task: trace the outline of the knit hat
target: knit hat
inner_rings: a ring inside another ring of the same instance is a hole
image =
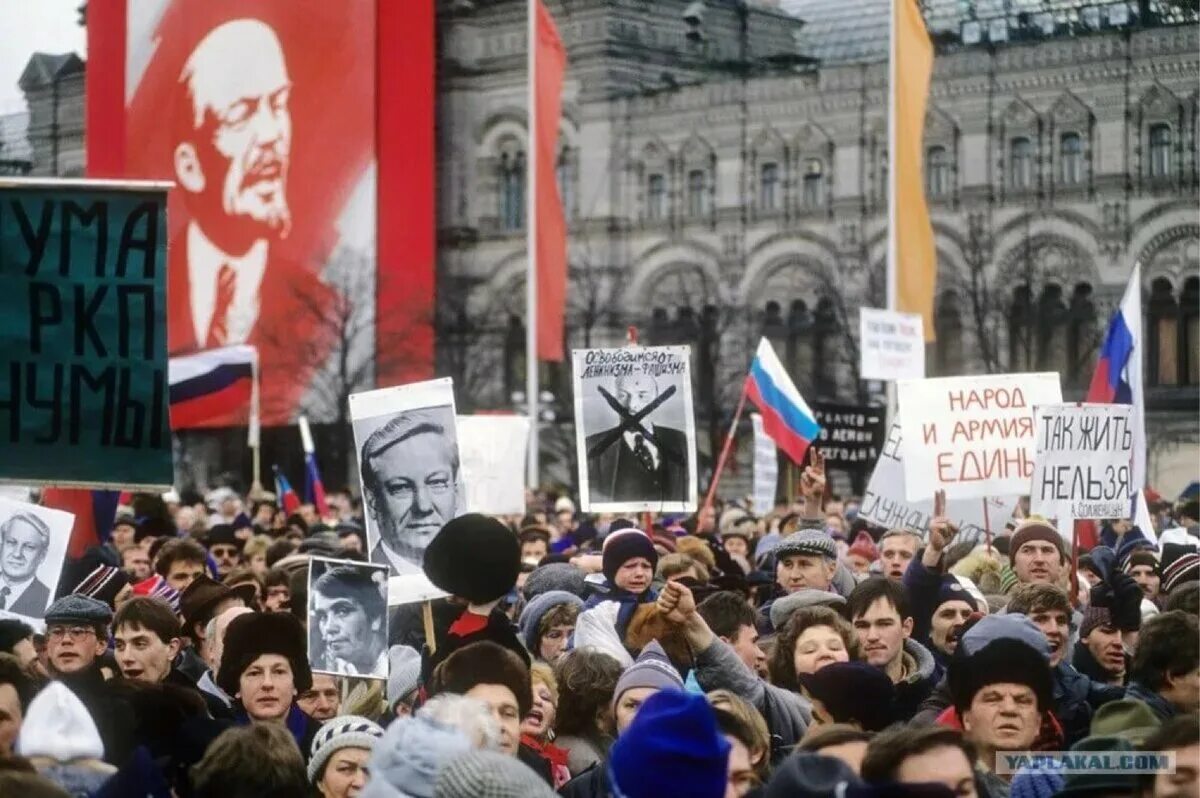
[[[329,758],[337,751],[346,748],[358,748],[372,751],[383,732],[382,727],[367,718],[353,715],[341,715],[326,721],[318,730],[312,742],[311,757],[307,767],[308,780],[314,784],[321,775]]]
[[[1010,563],[1015,561],[1016,554],[1025,543],[1033,541],[1044,541],[1053,545],[1058,549],[1062,562],[1068,559],[1063,540],[1058,531],[1047,520],[1037,517],[1032,517],[1023,521],[1015,528],[1009,543],[1009,555]]]
[[[1036,768],[1022,768],[1014,774],[1011,783],[1010,798],[1054,798],[1062,787],[1064,779],[1062,773],[1043,767]]]
[[[1138,776],[1132,772],[1093,771],[1081,769],[1066,774],[1062,788],[1057,795],[1065,798],[1069,796],[1084,796],[1137,795],[1139,787]],[[1130,741],[1121,737],[1087,737],[1071,747],[1072,752],[1114,753],[1119,754],[1133,752],[1134,748]]]
[[[934,607],[934,611],[943,604],[952,601],[962,601],[970,605],[972,611],[978,611],[979,607],[978,601],[968,588],[957,578],[949,573],[942,577]]]
[[[661,645],[655,639],[644,646],[634,663],[620,677],[613,692],[612,707],[616,706],[625,691],[635,688],[655,688],[659,690],[682,690],[684,686],[683,679],[670,661]]]
[[[976,694],[990,684],[1009,683],[1028,686],[1037,697],[1039,712],[1044,712],[1052,708],[1052,675],[1047,657],[1020,639],[1002,637],[991,641],[976,651],[967,651],[967,655],[952,658],[948,673],[948,683],[954,706],[960,716],[969,708]],[[1047,646],[1043,636],[1042,649]],[[964,646],[960,644],[959,651],[963,651]]]
[[[559,590],[553,590],[539,594],[529,601],[521,612],[518,622],[519,633],[522,640],[531,653],[537,655],[538,632],[542,618],[554,607],[562,605],[571,605],[582,609],[584,605],[583,600],[573,593]]]
[[[429,544],[424,553],[423,568],[432,583],[446,592],[479,604],[490,602],[507,594],[516,583],[520,569],[520,546],[515,535],[498,520],[478,513],[467,513],[446,523]]]
[[[243,614],[233,619],[226,628],[222,658],[216,679],[216,684],[230,696],[236,696],[240,691],[240,679],[243,672],[260,656],[268,654],[281,655],[289,661],[292,671],[293,685],[297,692],[304,692],[312,687],[312,674],[307,658],[306,638],[299,620],[292,613],[271,612]]]
[[[1011,565],[1007,564],[1001,568],[1000,575],[1000,592],[1005,595],[1011,592],[1018,582],[1018,578]]]
[[[860,531],[856,536],[852,544],[847,551],[847,555],[854,555],[862,557],[870,562],[878,561],[879,555],[878,548],[868,532],[864,531]]]
[[[842,596],[835,593],[809,588],[804,588],[793,593],[775,599],[770,605],[769,615],[773,628],[781,630],[795,611],[806,607],[825,606],[837,609],[846,604],[846,599]]]
[[[393,710],[399,701],[419,687],[421,671],[421,655],[416,649],[405,645],[395,645],[390,647],[388,652],[389,666],[387,685],[387,700],[389,708]]]
[[[609,583],[615,585],[615,576],[620,567],[630,559],[641,557],[648,560],[652,570],[656,568],[658,555],[652,540],[640,529],[632,528],[625,528],[610,533],[604,540],[602,551],[603,557],[603,572]]]
[[[110,606],[114,606],[117,595],[129,584],[129,577],[119,568],[103,565],[98,565],[77,584],[72,592],[98,599]]]
[[[1126,573],[1130,573],[1134,567],[1141,566],[1148,566],[1152,569],[1154,573],[1161,576],[1159,560],[1153,551],[1142,549],[1138,549],[1129,553],[1124,563],[1123,569]]]
[[[1087,638],[1093,630],[1098,627],[1112,625],[1111,612],[1107,606],[1098,606],[1089,604],[1083,611],[1079,634],[1080,639]]]
[[[1044,634],[1028,616],[1017,614],[986,615],[963,633],[959,649],[966,655],[973,655],[995,640],[1007,638],[1021,641],[1044,657],[1048,663],[1050,656],[1049,644]]]
[[[548,563],[533,570],[526,579],[522,592],[527,600],[531,601],[540,594],[551,591],[565,591],[581,597],[586,593],[585,576],[581,570],[567,563]]]
[[[1200,580],[1200,553],[1192,551],[1179,556],[1167,565],[1165,555],[1162,574],[1161,589],[1164,594],[1169,594],[1176,587],[1187,582]]]
[[[784,538],[774,550],[776,562],[785,557],[801,555],[818,556],[833,560],[837,560],[837,549],[833,538],[821,530],[806,529],[796,532]]]
[[[431,695],[446,692],[464,695],[475,686],[482,684],[502,685],[508,688],[517,700],[520,717],[525,718],[532,705],[532,686],[528,668],[516,653],[491,640],[481,640],[462,647],[449,655],[433,672],[429,691]]]
[[[26,757],[43,756],[59,762],[67,762],[82,758],[103,759],[104,747],[95,722],[85,706],[73,691],[60,682],[52,681],[34,698],[27,708],[16,745],[16,753]]]
[[[1133,699],[1119,699],[1105,704],[1096,710],[1091,722],[1089,737],[1123,737],[1139,748],[1146,740],[1162,724],[1158,717],[1144,702]]]
[[[455,757],[448,762],[437,776],[433,798],[556,798],[555,794],[540,776],[517,758],[492,751],[478,750]]]
[[[657,692],[643,703],[631,724],[612,746],[608,766],[613,793],[628,798],[722,798],[726,791],[729,744],[720,733],[713,711],[704,696],[688,694],[674,688]]]
[[[93,625],[107,625],[111,623],[113,612],[111,608],[103,602],[91,597],[77,594],[70,594],[55,601],[45,610],[44,619],[47,625],[57,623],[61,624],[78,623]]]
[[[831,663],[810,674],[798,675],[797,680],[814,700],[820,701],[837,723],[857,723],[866,731],[874,732],[884,729],[893,721],[892,710],[894,687],[891,680],[883,670],[861,661]]]
[[[419,714],[394,720],[376,744],[368,764],[371,778],[359,798],[433,798],[435,782],[439,773],[447,763],[472,751],[474,746],[464,733],[451,726]]]
[[[135,596],[147,596],[160,599],[169,605],[174,612],[178,614],[180,605],[180,593],[171,587],[160,574],[153,575],[133,585],[132,590]]]
[[[763,794],[763,798],[790,798],[801,795],[827,797],[831,798],[843,789],[860,783],[859,779],[846,763],[839,759],[805,751],[796,751],[790,755],[775,769]]]

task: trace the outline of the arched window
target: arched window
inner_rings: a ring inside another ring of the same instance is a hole
[[[689,216],[696,217],[704,215],[706,208],[706,185],[705,174],[703,170],[696,169],[688,172],[687,179],[687,204]]]
[[[931,197],[942,197],[950,192],[950,162],[946,148],[942,146],[934,146],[927,149],[926,164],[927,195]]]
[[[1172,131],[1170,126],[1166,124],[1156,124],[1149,127],[1149,172],[1151,178],[1166,178],[1170,176],[1172,165]]]
[[[1034,156],[1033,145],[1030,139],[1026,137],[1016,137],[1010,141],[1010,187],[1019,190],[1025,190],[1031,188],[1033,184],[1034,166]]]
[[[1070,132],[1063,134],[1060,140],[1060,182],[1066,185],[1076,185],[1082,180],[1083,170],[1083,148],[1081,136],[1077,133]]]
[[[802,203],[805,208],[814,209],[821,207],[823,203],[824,186],[823,163],[819,158],[806,159],[803,177],[803,190]]]
[[[935,367],[937,376],[956,376],[964,373],[963,350],[963,332],[962,317],[957,294],[953,291],[945,291],[938,297],[934,320],[937,339],[935,347]]]
[[[505,153],[501,155],[499,163],[499,193],[498,204],[500,225],[503,230],[514,231],[522,229],[524,225],[525,205],[525,159],[523,151],[515,154]]]
[[[759,209],[767,211],[776,210],[778,201],[779,167],[777,163],[769,162],[762,164],[760,172],[759,201]]]
[[[1181,300],[1181,317],[1180,322],[1181,344],[1180,348],[1183,358],[1181,373],[1184,384],[1191,386],[1200,385],[1200,278],[1193,276],[1185,280]]]
[[[1013,291],[1013,297],[1009,311],[1009,354],[1010,372],[1032,371],[1036,360],[1036,344],[1033,326],[1035,313],[1032,291],[1027,285],[1019,285]]]
[[[1179,384],[1178,360],[1178,349],[1179,337],[1178,332],[1179,310],[1170,280],[1160,277],[1152,282],[1148,310],[1151,344],[1149,348],[1150,360],[1148,367],[1150,384],[1158,386],[1175,386]]]
[[[656,173],[650,175],[647,181],[647,218],[654,220],[659,220],[666,217],[666,183],[664,175]]]
[[[1037,368],[1042,371],[1052,371],[1061,374],[1068,373],[1068,339],[1066,327],[1068,320],[1068,310],[1063,298],[1062,286],[1055,284],[1049,284],[1044,287],[1039,298],[1037,314],[1037,341],[1038,349]]]

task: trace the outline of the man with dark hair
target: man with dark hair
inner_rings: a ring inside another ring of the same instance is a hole
[[[371,570],[342,566],[329,569],[314,581],[312,592],[312,617],[315,628],[309,631],[319,643],[318,669],[348,676],[370,676],[384,678],[388,672],[386,621],[386,599],[381,584],[374,579]]]
[[[539,525],[521,528],[518,538],[521,548],[521,560],[536,565],[548,555],[551,536],[549,529]]]
[[[263,601],[264,611],[283,611],[289,608],[291,599],[290,580],[288,572],[280,568],[270,568],[264,578],[265,591]]]
[[[1145,702],[1161,720],[1165,721],[1185,713],[1195,713],[1200,707],[1200,628],[1196,617],[1176,610],[1153,617],[1143,626],[1131,668],[1131,680],[1125,697]]]
[[[165,579],[170,587],[182,594],[192,582],[207,572],[207,553],[201,545],[192,539],[180,538],[169,540],[163,544],[155,559],[155,571]]]
[[[1149,736],[1142,747],[1144,751],[1175,752],[1176,765],[1174,773],[1162,772],[1143,775],[1141,779],[1143,798],[1193,798],[1200,793],[1200,717],[1194,714],[1178,716],[1166,722]]]
[[[869,664],[884,671],[894,685],[893,716],[896,720],[911,718],[939,681],[942,673],[929,650],[911,638],[913,623],[907,593],[901,583],[886,577],[873,577],[859,584],[847,599],[846,614],[852,624],[859,643],[861,657]]]
[[[33,641],[34,631],[32,627],[18,619],[2,618],[0,622],[0,654],[10,654],[18,661],[22,668],[29,670],[37,660],[37,651]]]
[[[253,723],[226,730],[209,745],[202,760],[191,769],[191,779],[194,798],[281,798],[311,794],[307,781],[304,760],[292,735],[282,723]]]
[[[908,726],[899,726],[876,735],[868,744],[862,767],[861,775],[864,781],[873,784],[943,784],[957,796],[974,796],[979,794],[975,770],[976,753],[974,747],[957,730],[940,726],[916,728]]]
[[[756,612],[746,599],[733,591],[720,591],[705,598],[697,607],[697,611],[717,637],[729,644],[748,668],[762,676],[766,675],[766,655],[757,643],[759,635],[756,625]]]

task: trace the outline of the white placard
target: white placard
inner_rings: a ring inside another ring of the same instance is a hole
[[[948,500],[1026,494],[1032,478],[1035,452],[1034,406],[1061,403],[1061,387],[1058,373],[1028,373],[898,381],[897,386],[899,417],[904,440],[903,459],[905,469],[907,499],[923,501],[943,489]]]
[[[906,497],[903,455],[903,440],[899,423],[894,422],[889,429],[888,436],[870,479],[859,510],[859,516],[886,528],[914,529],[927,537],[934,504],[932,495],[925,499],[911,501]],[[960,528],[958,540],[982,541],[988,528],[995,534],[1003,530],[1005,522],[1011,517],[1019,497],[1014,495],[1007,497],[989,497],[985,499],[959,499],[946,501],[946,515]]]
[[[496,515],[524,514],[526,507],[526,458],[529,433],[529,419],[525,416],[478,415],[457,417],[457,433],[468,511]]]
[[[778,476],[778,464],[777,449],[775,443],[765,432],[761,415],[753,412],[750,417],[752,422],[754,447],[752,505],[752,509],[755,514],[762,516],[771,512],[775,506]]]
[[[389,676],[388,643],[388,566],[314,556],[310,558],[308,594],[308,658],[313,672],[364,678],[385,679]]]
[[[1040,405],[1035,408],[1036,453],[1031,492],[1031,512],[1050,518],[1101,519],[1130,518],[1134,491],[1132,479],[1133,435],[1133,407],[1129,405],[1095,404],[1062,404],[1058,405]]]
[[[922,379],[925,375],[925,347],[923,321],[921,315],[869,308],[860,308],[860,349],[861,353],[860,374],[861,378],[887,381],[905,379]]]
[[[0,617],[18,618],[40,631],[44,630],[44,614],[55,595],[69,544],[75,518],[72,513],[0,497],[0,592],[5,593]]]
[[[581,508],[585,512],[691,512],[697,505],[697,473],[689,346],[573,350],[573,379]]]
[[[426,577],[422,568],[423,551],[444,524],[467,511],[458,451],[452,381],[447,378],[353,394],[348,399],[359,469],[370,561],[390,566],[389,604],[397,604],[443,595]]]

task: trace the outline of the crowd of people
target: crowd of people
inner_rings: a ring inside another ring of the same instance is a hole
[[[266,494],[244,500],[228,489],[201,496],[137,495],[121,509],[106,543],[67,563],[41,632],[15,619],[0,620],[0,796],[63,796],[532,798],[709,798],[809,796],[1131,796],[1191,798],[1200,794],[1200,510],[1196,500],[1154,506],[1157,535],[1118,519],[1102,524],[1100,546],[1073,552],[1070,533],[1020,511],[993,535],[964,540],[937,499],[928,531],[877,528],[860,517],[857,500],[829,495],[819,454],[803,474],[800,499],[760,518],[734,500],[689,516],[582,516],[568,496],[532,494],[526,517],[461,516],[445,525],[424,553],[424,573],[447,597],[383,608],[346,600],[338,611],[349,629],[387,624],[389,648],[362,656],[364,674],[386,659],[386,680],[315,673],[308,649],[310,557],[365,561],[369,550],[359,504],[347,493],[332,493],[325,518],[309,504],[288,515]],[[1004,755],[1042,751],[1175,753],[1173,772],[1062,771]]]

